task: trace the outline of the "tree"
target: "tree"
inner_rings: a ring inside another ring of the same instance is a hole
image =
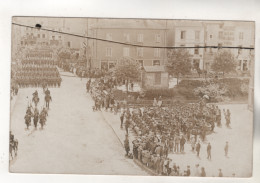
[[[235,71],[236,64],[235,61],[233,54],[229,51],[228,51],[224,50],[226,51],[221,51],[217,53],[217,54],[214,58],[214,60],[211,66],[211,69],[216,72],[222,72],[224,77],[225,72],[226,73],[229,73],[233,71]]]
[[[183,49],[175,49],[168,51],[168,61],[167,68],[169,73],[174,75],[177,79],[177,84],[178,86],[179,78],[181,75],[185,75],[189,73],[190,73],[191,69],[191,56],[188,51],[189,50]]]
[[[121,79],[126,80],[126,89],[128,94],[128,84],[130,80],[134,81],[138,81],[140,79],[141,73],[140,67],[138,63],[134,60],[126,58],[122,58],[116,65],[114,69],[114,75],[117,79]]]

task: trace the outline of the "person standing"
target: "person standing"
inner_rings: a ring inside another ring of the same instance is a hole
[[[180,150],[183,154],[184,150],[184,146],[186,141],[184,137],[182,136],[181,140],[180,141]]]
[[[179,147],[180,141],[179,136],[176,136],[175,139],[175,153],[178,153],[179,151]]]
[[[128,136],[128,130],[130,123],[130,119],[128,117],[125,122],[125,127],[126,133]]]
[[[195,172],[194,176],[199,177],[201,174],[199,170],[199,164],[196,164],[195,167]]]
[[[226,158],[228,155],[228,150],[229,148],[228,141],[226,141],[226,144],[224,148]]]
[[[121,125],[120,126],[121,130],[123,128],[123,124],[125,112],[123,110],[120,116]]]
[[[130,150],[129,141],[127,133],[125,136],[124,145],[126,153],[126,155],[127,157]]]
[[[223,174],[221,169],[219,169],[219,175],[217,176],[222,177],[223,177]]]
[[[199,157],[200,150],[201,146],[199,141],[196,146],[197,157],[198,156]]]
[[[207,177],[206,176],[205,168],[203,166],[201,169],[201,175],[199,176],[203,177]]]
[[[211,145],[212,144],[208,143],[207,150],[207,159],[211,160]]]

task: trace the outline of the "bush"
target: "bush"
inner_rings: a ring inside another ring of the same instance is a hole
[[[122,90],[120,90],[116,89],[116,90],[113,91],[113,95],[115,99],[115,100],[119,100],[120,101],[126,99],[130,98],[129,97],[129,96],[134,98],[136,99],[138,97],[139,93],[137,92],[132,92],[128,91],[128,96],[125,91],[124,93]]]
[[[230,98],[225,97],[224,95],[227,91],[226,87],[222,87],[218,84],[212,83],[214,84],[211,84],[200,87],[195,88],[194,91],[195,95],[202,97],[205,95],[209,96],[210,101],[214,102],[212,101],[220,102],[224,100],[228,100]]]
[[[154,98],[158,98],[157,99],[161,96],[163,99],[168,98],[172,98],[176,95],[176,91],[175,93],[174,89],[147,89],[149,90],[145,90],[145,94],[144,98],[146,99],[153,100]]]

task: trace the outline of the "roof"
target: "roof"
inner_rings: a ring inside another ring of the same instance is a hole
[[[165,66],[144,66],[144,70],[147,72],[166,72]]]

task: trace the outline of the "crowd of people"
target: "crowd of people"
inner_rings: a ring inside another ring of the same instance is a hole
[[[43,64],[37,63],[39,64],[22,64],[21,66],[16,72],[14,77],[16,82],[19,86],[20,87],[60,87],[62,79],[61,79],[60,75],[56,66],[51,64]]]
[[[172,159],[167,156],[171,153],[176,155],[185,153],[186,145],[190,144],[192,150],[199,158],[201,147],[206,140],[208,135],[214,132],[215,126],[221,127],[222,110],[217,105],[213,104],[207,104],[204,98],[200,102],[194,103],[183,103],[177,102],[170,106],[164,107],[161,106],[161,100],[160,98],[153,100],[153,106],[147,107],[143,106],[129,108],[126,101],[124,102],[115,100],[113,93],[113,89],[117,83],[111,78],[101,78],[94,81],[88,80],[86,87],[87,91],[91,93],[91,95],[95,102],[92,110],[99,110],[103,109],[113,111],[116,115],[120,110],[120,128],[125,128],[126,137],[124,143],[126,154],[129,157],[133,156],[134,159],[140,162],[145,166],[150,169],[158,175],[179,176],[190,176],[191,174],[190,165],[187,165],[187,169],[181,171],[179,166],[174,163]],[[205,167],[200,167],[198,163],[195,167],[196,172],[192,172],[193,176],[206,176],[206,171]],[[130,151],[130,145],[128,137],[130,127],[134,133],[136,137],[132,144],[133,144],[132,153]],[[223,111],[226,124],[229,128],[231,114],[229,110]],[[211,160],[211,145],[209,141],[206,148],[207,150],[207,159]],[[224,150],[226,155],[227,153],[228,145],[226,143]],[[220,168],[219,170],[219,176],[223,176]]]
[[[38,57],[36,58],[31,58],[23,59],[21,62],[22,65],[55,65],[55,61],[53,59],[45,58]]]
[[[81,78],[100,78],[105,76],[106,74],[107,76],[107,70],[96,68],[88,68],[85,66],[81,64],[76,63],[72,63],[62,62],[62,61],[58,63],[58,66],[68,72],[74,73],[77,76]]]

